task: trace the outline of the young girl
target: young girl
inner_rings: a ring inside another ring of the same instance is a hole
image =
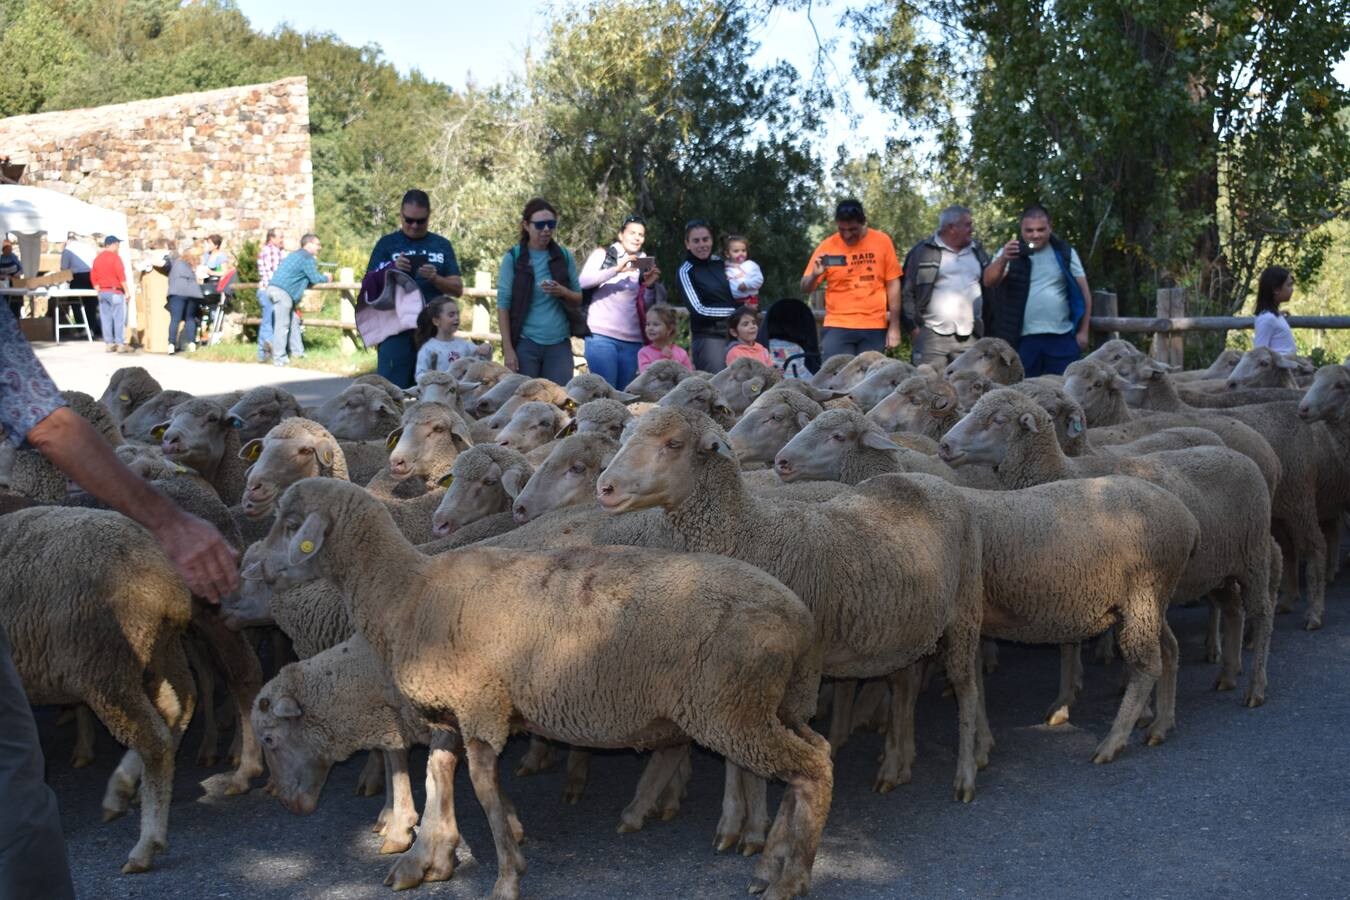
[[[459,327],[460,318],[457,300],[447,296],[438,296],[429,301],[419,315],[415,339],[419,347],[415,369],[415,379],[428,371],[447,371],[454,360],[471,355],[490,357],[491,349],[489,344],[476,345],[468,340],[455,338],[454,333]]]
[[[1278,308],[1291,298],[1294,284],[1290,271],[1280,266],[1270,266],[1264,270],[1259,279],[1257,296],[1254,347],[1269,347],[1272,351],[1283,354],[1292,354],[1297,351],[1291,328]]]
[[[757,307],[758,301],[757,292],[763,286],[764,278],[761,268],[748,258],[748,241],[744,236],[737,234],[728,234],[723,240],[723,254],[725,262],[725,270],[733,297],[739,302],[752,307]]]
[[[747,305],[737,308],[728,321],[729,336],[737,342],[727,351],[725,363],[729,365],[738,358],[749,357],[757,360],[767,366],[773,366],[773,361],[767,349],[756,341],[759,329],[758,312],[753,308]]]
[[[638,350],[638,371],[641,372],[657,360],[672,359],[693,372],[693,366],[686,351],[674,343],[677,330],[674,308],[663,304],[658,304],[646,310],[645,334],[650,343]]]

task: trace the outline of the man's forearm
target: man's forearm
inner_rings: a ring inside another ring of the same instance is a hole
[[[464,288],[462,276],[445,276],[437,274],[432,279],[434,285],[444,294],[451,297],[460,297],[463,293]]]
[[[886,283],[886,289],[888,313],[888,322],[898,328],[901,320],[902,303],[900,279],[894,279]]]
[[[999,256],[992,261],[986,267],[982,277],[983,284],[987,287],[995,287],[1002,279],[1006,271],[1007,258]]]

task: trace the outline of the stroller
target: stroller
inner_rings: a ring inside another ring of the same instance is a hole
[[[821,365],[817,325],[814,314],[807,304],[797,298],[782,298],[770,305],[765,316],[765,326],[770,343],[769,348],[775,363],[789,377],[808,377],[818,371]],[[806,373],[794,374],[802,368],[806,368]],[[784,358],[779,359],[780,352]]]
[[[203,298],[200,302],[200,320],[204,323],[209,322],[209,335],[207,343],[213,345],[219,343],[222,338],[221,331],[225,313],[231,307],[234,297],[234,284],[237,274],[237,269],[229,269],[220,277],[205,280],[202,286]]]

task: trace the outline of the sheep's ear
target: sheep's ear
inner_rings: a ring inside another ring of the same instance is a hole
[[[1027,412],[1019,416],[1019,421],[1022,428],[1027,431],[1033,433],[1039,433],[1040,429],[1037,422],[1034,414]]]
[[[392,451],[398,444],[404,432],[404,428],[400,426],[389,433],[386,439],[385,445],[387,450]]]
[[[480,382],[464,381],[459,381],[457,384],[459,391],[470,392],[479,388],[481,384]]]
[[[865,447],[878,450],[900,450],[900,446],[884,434],[878,431],[867,429],[862,432],[862,442]]]
[[[453,484],[454,478],[453,473],[448,473],[437,479],[437,484],[440,486],[448,489]]]
[[[322,438],[318,443],[315,448],[316,457],[324,468],[331,469],[334,465],[338,447],[336,441],[331,438]]]
[[[240,575],[241,579],[255,581],[264,579],[265,575],[261,560],[255,560],[241,570]]]
[[[523,489],[529,478],[529,474],[518,466],[509,469],[502,473],[501,484],[508,496],[514,500]]]
[[[290,541],[288,552],[288,561],[292,564],[298,564],[310,558],[322,548],[326,533],[327,522],[317,513],[310,513]]]
[[[462,451],[471,448],[474,444],[472,436],[466,424],[461,420],[457,418],[452,423],[450,430],[452,437],[456,438],[462,445],[459,449]]]
[[[1018,357],[1017,350],[1009,346],[999,352],[1003,362],[1007,365],[1012,365]]]
[[[755,376],[745,382],[747,392],[751,394],[758,394],[763,390],[765,381],[764,376]]]
[[[564,421],[561,428],[555,435],[555,439],[561,439],[569,435],[576,433],[578,428],[578,424],[575,418],[567,417]]]
[[[812,420],[812,418],[808,412],[804,411],[798,411],[796,415],[796,419],[799,429],[804,429],[809,425]]]
[[[1112,389],[1118,391],[1126,391],[1132,386],[1129,381],[1119,374],[1113,372],[1109,382]]]
[[[729,442],[725,441],[716,433],[709,431],[700,438],[699,445],[701,451],[708,453],[716,453],[734,461],[738,459],[734,451],[730,446]]]
[[[276,700],[272,705],[271,712],[279,718],[299,718],[303,715],[299,705],[294,698],[287,695],[283,695]]]
[[[152,427],[150,432],[152,437],[158,440],[162,440],[165,434],[170,426],[171,422],[162,422]]]
[[[253,438],[242,446],[238,455],[241,460],[252,462],[256,462],[260,457],[263,447],[263,439]]]
[[[618,400],[620,402],[626,404],[635,402],[641,399],[639,395],[630,393],[624,391],[614,390],[611,395],[612,399]]]

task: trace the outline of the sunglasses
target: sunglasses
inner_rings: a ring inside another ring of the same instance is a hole
[[[537,230],[542,231],[555,229],[557,225],[557,219],[551,219],[549,220],[531,221],[529,224]]]
[[[403,216],[403,221],[410,226],[425,225],[429,222],[429,216],[426,216],[418,218],[413,217]]]

